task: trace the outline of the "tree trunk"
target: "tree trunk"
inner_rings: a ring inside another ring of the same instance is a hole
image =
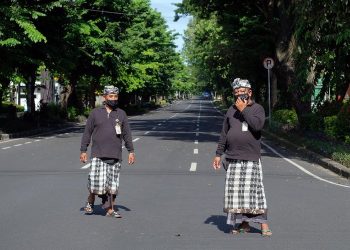
[[[68,104],[68,99],[72,92],[71,87],[70,85],[66,85],[68,86],[64,86],[62,92],[60,94],[60,101],[61,107],[63,110],[67,110]]]
[[[34,96],[35,88],[36,75],[35,71],[31,72],[27,79],[26,88],[26,95],[27,109],[28,113],[33,114],[35,111],[35,94]]]
[[[276,45],[276,56],[277,60],[276,71],[278,78],[279,82],[282,86],[281,85],[280,89],[285,89],[291,93],[291,101],[292,105],[295,109],[300,122],[301,121],[300,117],[303,114],[311,112],[311,100],[303,100],[303,93],[298,86],[305,86],[306,83],[301,83],[302,85],[297,84],[296,80],[295,69],[295,63],[294,56],[297,48],[297,44],[296,40],[294,36],[294,20],[293,9],[295,6],[295,2],[292,0],[287,1],[281,1],[278,7],[279,16],[280,20],[280,30]],[[280,98],[285,98],[284,96],[280,96]]]

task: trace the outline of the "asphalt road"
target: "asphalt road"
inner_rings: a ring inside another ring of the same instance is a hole
[[[265,186],[269,210],[268,219],[274,236],[264,239],[260,234],[259,225],[253,224],[254,229],[252,233],[240,235],[230,235],[223,211],[224,170],[214,171],[211,166],[222,123],[222,116],[208,100],[193,99],[188,101],[181,101],[165,108],[144,115],[130,118],[137,161],[132,167],[123,162],[120,183],[120,192],[116,202],[123,219],[106,218],[100,206],[96,206],[95,215],[86,215],[81,211],[88,193],[86,186],[88,169],[78,161],[82,127],[76,127],[41,136],[16,139],[0,143],[0,249],[195,249],[318,249],[350,249],[350,184],[348,180],[341,178],[271,141],[263,139],[262,160]],[[125,149],[124,160],[128,156]]]

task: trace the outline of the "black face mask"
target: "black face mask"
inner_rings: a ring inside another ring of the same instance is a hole
[[[239,97],[242,101],[248,100],[249,99],[249,95],[247,94],[241,94],[236,96],[235,95],[236,101]]]
[[[112,109],[114,110],[115,109],[118,107],[118,100],[107,100],[105,101],[106,105],[107,105]]]

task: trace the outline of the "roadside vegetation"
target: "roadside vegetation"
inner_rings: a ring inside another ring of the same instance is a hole
[[[272,116],[271,127],[265,128],[288,139],[302,147],[308,148],[350,167],[350,110],[349,105],[350,77],[350,2],[345,0],[320,2],[308,0],[304,1],[215,1],[183,0],[182,4],[178,4],[178,16],[189,14],[194,17],[186,32],[184,54],[189,66],[189,70],[199,86],[205,89],[211,89],[215,96],[220,98],[218,105],[225,110],[232,102],[232,90],[230,85],[234,78],[245,78],[252,82],[255,100],[264,106],[267,114],[269,105],[269,92],[271,97],[271,110]],[[263,66],[263,60],[268,57],[274,59],[274,66],[271,70],[271,86],[269,91],[267,81],[267,71]]]
[[[0,22],[0,117],[1,121],[0,128],[5,132],[9,132],[72,120],[81,120],[95,105],[96,96],[100,96],[105,85],[114,84],[120,88],[120,106],[131,114],[142,112],[170,102],[174,98],[187,96],[193,89],[193,84],[189,79],[184,62],[174,43],[177,34],[167,28],[166,22],[159,12],[151,8],[149,0],[102,0],[94,1],[80,0],[74,1],[67,0],[31,1],[3,1],[0,5],[0,11],[2,18]],[[51,100],[43,100],[39,107],[34,101],[34,92],[38,85],[38,81],[46,81],[42,72],[48,72],[47,77],[59,83],[61,88],[57,102],[51,103]],[[23,108],[17,107],[18,99],[13,94],[21,83],[26,85],[20,95],[25,95],[27,106],[26,113],[22,114]]]

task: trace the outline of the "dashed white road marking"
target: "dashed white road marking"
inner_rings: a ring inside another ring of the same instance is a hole
[[[4,149],[8,149],[12,147],[3,147],[5,148],[1,148]]]
[[[196,136],[199,136],[199,134],[200,133],[196,132]]]
[[[161,124],[163,123],[160,123],[156,125],[160,126],[163,125]]]
[[[192,162],[191,165],[190,170],[188,170],[192,172],[196,171],[197,165],[197,163],[196,162]]]
[[[350,186],[340,184],[329,181],[318,176],[312,173],[301,166],[300,165],[285,157],[274,149],[268,145],[266,143],[262,142],[263,145],[268,148],[274,153],[283,159],[296,167],[305,173],[313,177],[314,178],[319,180],[330,184],[347,188],[350,188]]]
[[[90,167],[90,163],[89,163],[85,165],[80,169],[86,169]]]
[[[146,135],[150,133],[150,131],[148,131],[144,133]]]
[[[196,141],[193,143],[198,144],[198,140],[194,140]]]
[[[198,154],[198,149],[194,149],[194,154]]]
[[[140,138],[136,138],[132,141],[134,142],[138,141]]]
[[[36,140],[34,141],[37,142],[41,141],[42,140],[38,139]]]
[[[31,144],[33,142],[28,142],[30,141],[23,143],[25,144]]]
[[[15,147],[22,146],[24,144],[15,144],[17,145],[12,145]]]

